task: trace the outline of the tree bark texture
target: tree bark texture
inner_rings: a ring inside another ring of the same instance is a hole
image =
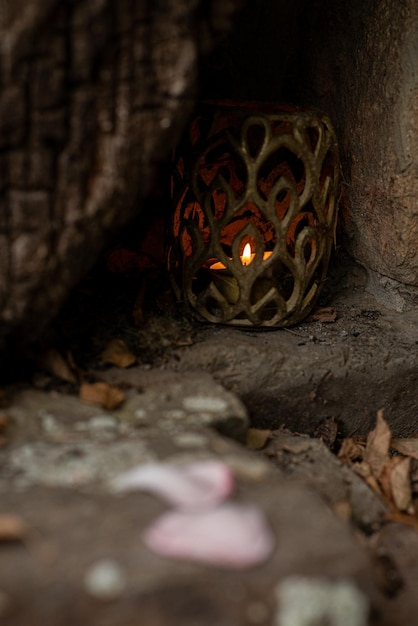
[[[228,28],[237,0],[31,0],[0,0],[0,353],[31,340],[49,323],[73,287],[95,260],[114,232],[136,214],[149,190],[159,159],[165,158],[177,139],[194,104],[199,58],[209,50],[220,33]]]

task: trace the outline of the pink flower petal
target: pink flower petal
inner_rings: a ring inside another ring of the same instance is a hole
[[[116,478],[112,482],[113,488],[119,491],[143,490],[155,494],[176,507],[186,509],[200,510],[215,506],[224,501],[231,493],[234,487],[234,478],[232,472],[226,464],[215,459],[180,465],[164,463],[152,463],[138,466]]]
[[[228,503],[213,510],[197,513],[182,511],[173,511],[160,516],[143,534],[144,542],[150,549],[160,555],[234,569],[241,569],[250,567],[265,561],[273,551],[275,541],[271,530],[262,512],[255,506],[232,503]]]

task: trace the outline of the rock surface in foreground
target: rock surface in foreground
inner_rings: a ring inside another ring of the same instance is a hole
[[[118,411],[98,414],[97,408],[85,405],[73,397],[54,393],[27,391],[17,396],[8,411],[12,419],[7,448],[1,449],[0,514],[13,512],[25,521],[29,550],[21,543],[0,547],[3,565],[0,572],[0,587],[5,599],[1,609],[10,626],[44,624],[46,620],[57,625],[104,621],[108,624],[136,623],[139,613],[144,626],[157,624],[210,625],[275,624],[278,609],[277,588],[285,578],[297,575],[312,578],[350,579],[371,604],[382,602],[374,577],[373,563],[348,526],[335,515],[322,498],[301,484],[281,477],[268,462],[207,428],[205,413],[209,407],[193,403],[194,423],[172,418],[171,428],[162,428],[156,412],[151,420],[136,419],[125,407]],[[107,479],[139,462],[148,463],[151,458],[178,464],[201,459],[221,459],[233,473],[237,487],[231,501],[256,507],[266,516],[275,540],[275,549],[268,559],[253,569],[233,572],[158,556],[147,549],[141,539],[141,533],[168,508],[156,497],[143,493],[116,494],[109,490]],[[243,417],[243,409],[237,400],[213,383],[206,396],[212,399],[212,408],[219,407],[230,396]],[[185,388],[178,384],[177,393],[171,388],[171,402],[183,402]],[[30,465],[15,465],[23,450],[32,457]],[[144,384],[143,394],[132,391],[132,398],[147,397],[147,388]],[[195,379],[192,398],[201,398]],[[61,479],[51,483],[52,475]],[[199,410],[204,418],[198,423]]]

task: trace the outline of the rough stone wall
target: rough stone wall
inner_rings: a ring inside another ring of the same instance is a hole
[[[165,157],[175,142],[194,103],[198,63],[201,55],[210,49],[220,32],[228,28],[237,0],[118,0],[67,0],[0,0],[0,353],[15,346],[17,336],[22,344],[37,335],[57,311],[72,287],[95,260],[113,232],[140,209],[141,199],[149,192],[158,160]]]
[[[338,0],[334,2],[321,1],[316,3],[318,11],[316,17],[312,14],[309,22],[305,70],[307,71],[304,93],[313,103],[330,112],[338,127],[342,154],[344,159],[345,193],[348,208],[342,212],[347,244],[353,254],[369,271],[371,289],[389,305],[401,309],[418,304],[418,6],[415,0],[372,0],[368,3],[358,0],[349,3]]]

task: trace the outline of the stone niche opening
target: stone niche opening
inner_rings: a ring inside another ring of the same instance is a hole
[[[418,118],[417,110],[418,10],[414,2],[404,1],[398,4],[392,1],[371,0],[366,3],[356,0],[352,2],[321,0],[310,2],[299,0],[293,2],[262,0],[256,3],[246,3],[232,30],[202,70],[201,83],[203,97],[290,103],[321,110],[330,116],[338,134],[343,176],[340,206],[340,244],[367,270],[368,288],[384,305],[399,311],[413,308],[418,303],[418,222],[417,218]]]
[[[118,233],[96,268],[73,293],[57,328],[62,329],[70,319],[77,332],[69,337],[81,344],[99,318],[105,326],[109,302],[117,303],[115,334],[121,330],[124,314],[142,324],[143,303],[157,300],[163,323],[144,320],[138,362],[146,366],[170,349],[165,366],[178,370],[203,369],[243,398],[258,425],[275,426],[282,424],[311,433],[321,420],[333,416],[342,424],[343,432],[366,431],[373,425],[377,409],[383,406],[400,434],[418,429],[415,352],[418,291],[417,218],[418,176],[417,47],[418,8],[413,0],[354,0],[349,3],[339,0],[263,0],[245,3],[215,45],[207,46],[208,31],[206,13],[187,20],[188,8],[181,4],[181,27],[178,45],[152,55],[147,33],[151,18],[141,14],[135,23],[142,26],[130,31],[125,22],[127,7],[121,4],[117,34],[107,3],[98,4],[79,37],[85,47],[113,43],[84,59],[72,78],[75,94],[64,109],[88,129],[78,128],[66,153],[66,139],[56,135],[54,100],[38,103],[46,73],[33,74],[31,94],[44,124],[29,141],[39,141],[39,172],[30,161],[20,169],[23,149],[0,155],[10,170],[4,184],[5,195],[18,177],[22,188],[10,199],[24,211],[41,208],[48,214],[56,211],[50,197],[59,204],[58,229],[52,230],[45,218],[45,246],[27,237],[19,249],[22,261],[9,285],[0,283],[0,293],[19,305],[9,309],[0,301],[1,319],[20,332],[48,322],[102,249]],[[155,282],[153,271],[165,263],[164,223],[169,211],[170,150],[174,147],[199,101],[211,99],[292,104],[320,110],[330,117],[338,137],[342,169],[338,249],[320,305],[337,307],[337,322],[331,326],[319,320],[288,333],[232,332],[216,326],[198,327],[199,340],[190,340],[190,328],[179,327],[169,285]],[[131,127],[122,116],[120,137],[114,129],[116,110],[106,111],[112,80],[120,79],[124,57],[113,53],[122,33],[130,32],[130,42],[138,56],[138,74],[124,76],[131,83],[132,103],[121,85],[122,112],[135,114],[135,100],[149,88],[144,107]],[[32,193],[29,185],[39,184],[50,149],[53,153],[58,190]],[[152,16],[156,47],[163,44],[169,18],[158,3]],[[49,281],[51,290],[41,289],[31,264],[42,253],[43,281]],[[11,123],[6,140],[10,143],[21,141],[17,108]],[[25,46],[43,46],[32,65],[48,51],[48,38],[25,39]],[[58,45],[66,22],[65,11],[58,10],[54,18],[59,26],[52,46]],[[102,280],[101,295],[92,303],[88,295]],[[147,75],[155,69],[155,83],[142,81],[141,70]],[[139,211],[139,216],[120,234],[120,226]],[[97,27],[101,38],[89,37],[91,23]],[[11,103],[16,90],[13,84],[7,92]],[[24,68],[29,52],[25,50],[19,67]],[[136,342],[136,335],[127,331],[124,338]],[[22,73],[19,79],[24,85],[29,74]],[[113,76],[113,62],[122,64]],[[101,347],[93,342],[89,355]],[[8,229],[0,221],[0,236]],[[27,154],[36,154],[31,143]]]
[[[404,0],[398,5],[392,0],[371,0],[367,3],[356,0],[348,4],[342,1],[318,0],[311,2],[304,0],[261,0],[257,3],[243,2],[232,27],[211,54],[202,59],[198,73],[197,108],[199,100],[265,103],[295,105],[320,111],[328,115],[336,130],[339,143],[342,177],[338,227],[338,246],[365,270],[366,289],[388,308],[401,312],[414,309],[418,302],[418,227],[417,212],[418,182],[418,117],[416,103],[418,91],[418,10],[412,0]],[[155,189],[168,188],[169,162],[160,171]]]
[[[271,427],[282,424],[306,432],[313,432],[322,420],[335,416],[345,433],[364,432],[373,426],[377,409],[385,407],[389,421],[397,434],[411,433],[418,425],[416,394],[418,380],[414,352],[418,336],[414,329],[418,289],[418,227],[416,218],[418,134],[412,132],[418,122],[415,103],[416,83],[418,14],[413,2],[372,0],[366,5],[359,0],[350,3],[326,0],[285,2],[265,0],[245,4],[232,28],[200,68],[197,100],[253,101],[301,105],[329,114],[338,136],[342,169],[338,247],[320,305],[337,307],[338,322],[333,326],[318,322],[297,327],[292,334],[241,333],[217,327],[201,327],[199,343],[186,349],[167,366],[186,371],[196,368],[209,371],[217,380],[243,397],[257,426]],[[149,199],[151,213],[159,212],[143,241],[145,249],[164,257],[162,224],[167,215],[170,159],[161,167],[155,193]],[[176,331],[166,319],[165,328],[158,332],[169,344]],[[131,225],[127,239],[131,241],[135,231]]]

